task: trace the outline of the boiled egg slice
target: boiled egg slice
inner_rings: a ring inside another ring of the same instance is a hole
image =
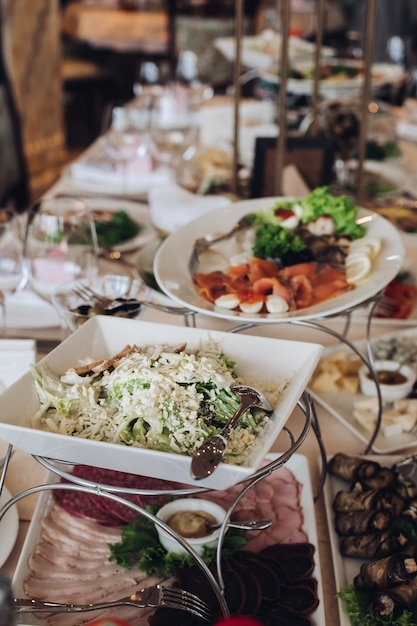
[[[269,313],[283,313],[288,311],[289,306],[286,300],[280,296],[274,295],[268,295],[266,299],[266,308]]]
[[[230,310],[232,310],[238,307],[240,303],[239,297],[235,294],[225,294],[218,297],[215,301],[216,306]]]
[[[264,302],[263,297],[258,299],[252,299],[245,301],[245,300],[240,302],[240,309],[243,313],[252,314],[257,314],[262,310]]]
[[[293,231],[299,224],[302,214],[302,209],[300,205],[296,204],[289,209],[282,209],[281,214],[279,208],[275,213],[276,217],[282,217],[281,226]],[[285,216],[288,215],[288,217]]]

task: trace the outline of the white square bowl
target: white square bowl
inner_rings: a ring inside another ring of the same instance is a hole
[[[242,465],[221,464],[211,477],[197,481],[192,478],[190,471],[190,457],[173,453],[162,452],[112,443],[95,441],[38,430],[31,427],[31,419],[40,406],[32,375],[29,371],[1,395],[0,437],[19,448],[33,454],[70,463],[91,465],[186,483],[192,486],[224,489],[245,479],[257,469],[282,429],[304,390],[316,366],[322,352],[322,346],[317,344],[268,338],[131,320],[106,316],[95,316],[83,325],[43,359],[55,373],[61,374],[87,357],[95,359],[107,358],[117,353],[127,345],[147,346],[164,344],[173,346],[186,342],[189,350],[195,349],[208,339],[215,340],[227,356],[236,363],[236,372],[247,381],[260,381],[264,384],[289,382],[272,415],[268,426],[259,438],[258,444]]]

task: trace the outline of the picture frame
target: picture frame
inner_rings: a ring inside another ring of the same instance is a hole
[[[333,140],[325,138],[301,137],[286,137],[286,146],[284,156],[284,166],[293,165],[297,168],[309,189],[329,185],[333,178],[333,170],[335,146]],[[255,144],[254,163],[251,184],[251,198],[276,196],[276,167],[277,137],[257,137]]]

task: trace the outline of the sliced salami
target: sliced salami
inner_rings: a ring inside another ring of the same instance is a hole
[[[75,495],[70,497],[66,506],[60,505],[68,511],[76,515],[108,525],[118,525],[128,523],[138,517],[138,512],[128,506],[103,496],[96,496],[79,492],[66,492]],[[129,489],[154,490],[169,490],[174,491],[184,486],[178,483],[99,467],[82,465],[75,465],[72,471],[73,475],[96,484],[121,487]],[[139,506],[144,507],[149,504],[163,504],[169,500],[172,495],[144,495],[119,493],[121,497]],[[78,511],[77,499],[81,494],[86,503]]]
[[[67,490],[65,489],[60,489],[53,492],[56,502],[65,510],[72,515],[86,519],[103,525],[116,526],[121,524],[120,519],[105,512],[97,503],[100,498],[85,492]]]

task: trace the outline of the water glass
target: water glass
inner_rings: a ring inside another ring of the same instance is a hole
[[[98,247],[95,226],[87,204],[81,198],[58,198],[44,199],[39,205],[35,205],[29,213],[26,230],[24,252],[29,270],[29,279],[32,290],[49,302],[54,291],[67,283],[83,279],[93,279],[97,272],[97,257]]]
[[[1,332],[2,336],[6,336],[7,332],[7,320],[6,309],[8,296],[21,289],[27,284],[27,272],[23,254],[23,247],[22,242],[18,235],[18,231],[15,224],[15,217],[13,213],[7,209],[0,208],[0,318]]]
[[[122,188],[124,194],[128,189],[128,174],[129,164],[133,162],[139,162],[146,159],[149,146],[149,124],[150,108],[146,101],[138,99],[133,106],[116,106],[112,108],[110,125],[103,137],[103,144],[104,150],[113,162],[116,168],[120,165],[122,176]],[[149,160],[149,168],[146,163],[142,164],[141,168],[149,169],[150,165],[150,158]]]
[[[158,167],[169,169],[175,176],[183,161],[188,161],[195,155],[199,142],[199,109],[200,101],[194,97],[192,91],[182,85],[177,83],[167,86],[159,96],[154,97],[151,115],[150,131],[151,139],[151,148],[154,159]]]

